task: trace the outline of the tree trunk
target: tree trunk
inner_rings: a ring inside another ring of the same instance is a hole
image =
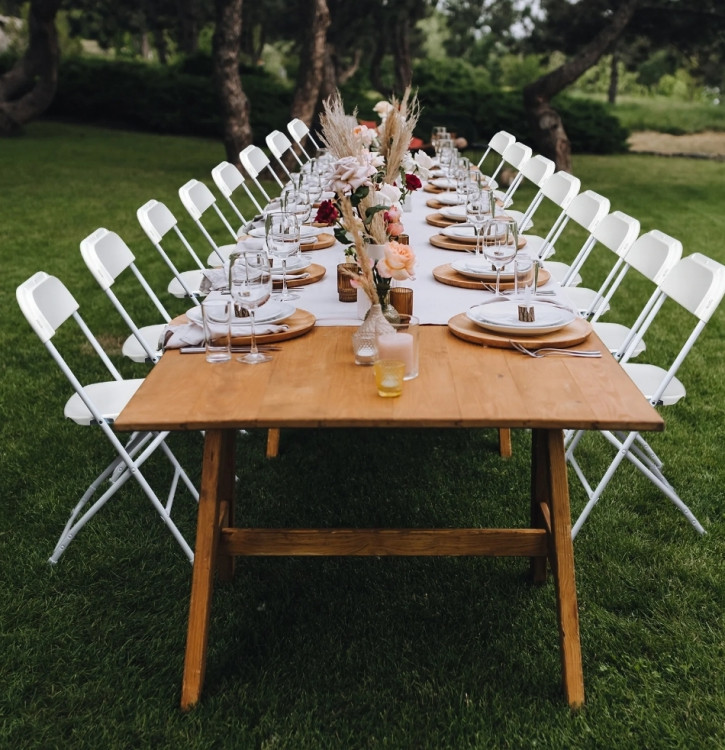
[[[241,41],[242,0],[216,0],[215,7],[216,11],[215,30],[213,37],[213,59],[215,83],[222,110],[224,135],[224,143],[228,161],[240,165],[239,152],[252,142],[252,134],[249,118],[249,101],[243,90],[239,72],[238,63]]]
[[[412,68],[409,35],[409,29],[412,22],[406,10],[402,10],[396,15],[393,37],[394,83],[394,93],[400,98],[412,82]]]
[[[179,46],[181,51],[188,55],[194,54],[198,48],[199,24],[199,15],[198,0],[177,0],[177,12],[179,28]]]
[[[327,60],[326,37],[328,28],[331,20],[327,0],[309,0],[309,10],[306,22],[306,29],[300,54],[300,63],[295,92],[291,109],[291,117],[300,119],[310,127],[316,111],[325,74],[325,68]]]
[[[55,19],[61,0],[32,0],[29,8],[28,27],[28,46],[25,53],[7,73],[0,78],[0,136],[13,134],[19,130],[21,126],[43,113],[51,103],[57,89],[59,50]]]
[[[613,105],[615,104],[618,90],[619,74],[619,56],[616,48],[612,50],[610,66],[610,75],[608,91],[608,100],[609,104]]]
[[[571,172],[571,146],[559,115],[550,103],[551,98],[575,81],[601,58],[621,34],[631,19],[640,0],[624,0],[612,17],[610,23],[606,26],[572,58],[559,67],[536,80],[523,89],[524,105],[531,126],[533,139],[537,149],[544,155],[554,160],[558,169]]]

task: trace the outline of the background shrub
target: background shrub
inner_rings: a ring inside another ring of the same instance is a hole
[[[220,137],[222,132],[220,109],[212,81],[212,65],[209,55],[201,53],[173,65],[163,66],[131,61],[112,61],[95,58],[68,57],[61,62],[57,95],[49,111],[49,115],[78,121],[123,127],[150,132]],[[461,60],[421,60],[415,65],[414,78],[423,110],[415,134],[427,142],[433,125],[445,125],[473,145],[486,143],[493,133],[503,128],[528,143],[531,139],[520,90],[497,90],[492,87],[486,71]],[[588,99],[561,95],[554,102],[562,117],[574,151],[578,153],[613,153],[626,151],[627,132],[604,103]],[[293,87],[258,68],[241,66],[240,70],[244,89],[251,102],[251,121],[255,142],[263,146],[266,134],[284,126],[289,119]],[[380,96],[372,90],[364,74],[353,78],[342,92],[346,102],[357,105],[362,119],[377,119],[371,109]],[[0,72],[13,64],[10,56],[1,56]]]

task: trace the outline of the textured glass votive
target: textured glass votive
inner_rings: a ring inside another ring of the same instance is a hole
[[[374,364],[374,371],[376,386],[378,391],[378,395],[382,397],[396,397],[401,395],[403,387],[405,368],[405,363],[397,360],[377,360]]]

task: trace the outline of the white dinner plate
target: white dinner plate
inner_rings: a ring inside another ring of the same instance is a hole
[[[472,245],[475,241],[475,229],[473,225],[469,224],[460,224],[442,228],[439,233],[459,240],[463,239],[471,241]]]
[[[296,310],[295,306],[291,304],[270,299],[269,301],[255,311],[255,323],[276,323],[292,315]],[[192,322],[202,327],[202,321],[201,308],[197,306],[186,312],[187,318]],[[248,330],[251,324],[250,318],[235,318],[232,322],[232,331],[243,329]]]
[[[430,180],[430,183],[437,187],[443,188],[454,189],[457,184],[455,180],[445,177],[438,178],[434,178]]]
[[[311,265],[312,261],[309,257],[302,255],[298,255],[287,259],[287,274],[294,274],[299,273]],[[272,274],[282,274],[282,260],[276,257],[272,257]]]
[[[469,261],[467,260],[455,261],[451,263],[451,267],[460,274],[467,277],[484,281],[495,282],[496,278],[496,271],[492,267],[491,263],[484,258],[481,258],[479,264],[474,260]],[[513,264],[511,263],[504,267],[501,273],[501,281],[512,281],[514,274]]]
[[[547,301],[531,300],[530,304],[534,309],[534,322],[523,322],[518,319],[518,301],[507,298],[498,299],[472,307],[466,313],[467,317],[480,327],[494,332],[515,335],[536,335],[553,332],[561,329],[575,320],[576,312]]]
[[[466,209],[465,205],[451,205],[441,208],[439,211],[440,214],[447,218],[458,221],[462,221],[466,219]]]
[[[436,200],[440,203],[450,206],[460,205],[464,202],[462,200],[455,191],[450,193],[443,193],[436,197]]]

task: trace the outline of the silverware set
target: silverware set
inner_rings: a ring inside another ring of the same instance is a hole
[[[584,358],[599,358],[602,356],[600,350],[578,350],[562,348],[545,347],[533,350],[526,347],[516,341],[509,340],[509,344],[516,350],[523,354],[527,355],[534,358],[541,358],[552,355],[560,355]]]

